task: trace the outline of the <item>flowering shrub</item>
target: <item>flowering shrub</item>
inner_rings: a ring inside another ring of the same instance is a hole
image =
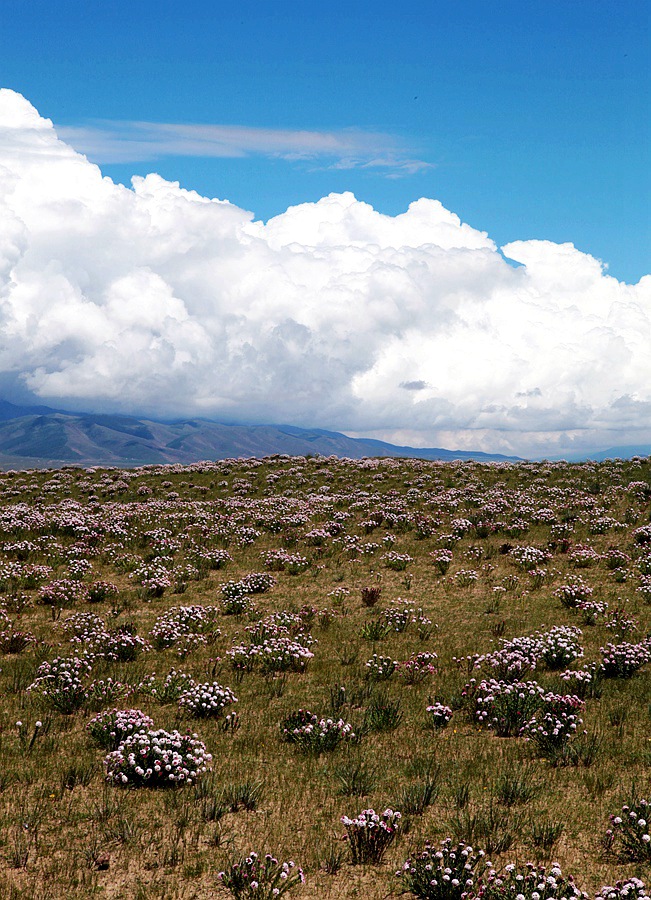
[[[448,837],[438,848],[428,843],[418,857],[408,859],[396,874],[401,879],[405,893],[409,892],[419,900],[463,900],[467,897],[475,896],[475,888],[487,867],[484,850],[475,851],[470,845],[463,843],[454,845]]]
[[[469,569],[459,569],[454,575],[455,583],[460,587],[468,587],[478,581],[479,575],[475,570]]]
[[[198,547],[193,549],[190,555],[192,559],[200,569],[219,570],[225,568],[232,559],[231,555],[224,549]]]
[[[641,596],[645,603],[651,603],[651,575],[647,574],[641,577],[639,585],[636,590]]]
[[[537,636],[529,636],[500,641],[501,646],[498,650],[474,658],[474,669],[486,668],[498,679],[516,681],[535,669],[540,655],[540,642]]]
[[[252,573],[245,576],[239,581],[230,581],[221,585],[222,596],[226,599],[267,592],[275,585],[276,581],[274,577],[268,573]]]
[[[69,560],[67,568],[69,577],[72,579],[80,581],[92,570],[92,564],[89,560],[82,558],[73,558]]]
[[[223,714],[226,707],[239,702],[230,688],[221,686],[217,682],[211,683],[195,683],[181,694],[178,703],[180,708],[185,709],[197,718],[220,718]]]
[[[96,581],[88,586],[88,595],[87,600],[91,603],[97,603],[115,599],[119,593],[117,586],[112,583],[103,581]]]
[[[365,664],[366,672],[366,677],[370,680],[378,681],[387,679],[391,677],[398,666],[398,662],[388,657],[374,654]]]
[[[502,874],[491,869],[483,880],[476,896],[482,900],[502,900],[507,897],[516,900],[587,900],[588,895],[577,887],[572,876],[564,876],[559,865],[554,862],[549,869],[529,863],[524,866],[517,867],[512,864],[506,866]]]
[[[581,576],[575,575],[569,577],[567,581],[554,591],[554,596],[561,601],[562,605],[568,608],[576,608],[583,602],[590,600],[593,594],[593,590],[584,580]]]
[[[578,544],[572,549],[568,555],[569,562],[576,568],[588,568],[596,565],[602,560],[600,555],[593,547]]]
[[[641,798],[637,798],[622,807],[621,815],[610,815],[610,827],[606,834],[604,843],[607,848],[618,854],[621,858],[639,862],[651,862],[651,802]]]
[[[104,759],[107,781],[120,786],[144,786],[165,787],[192,784],[206,771],[213,757],[206,752],[205,745],[194,735],[181,735],[178,731],[148,730],[136,731],[124,739],[115,750]]]
[[[0,620],[0,627],[7,626],[4,630],[0,631],[0,653],[5,654],[18,654],[22,652],[30,646],[37,643],[37,639],[33,633],[15,629],[7,617]]]
[[[148,600],[161,597],[167,589],[173,586],[174,580],[168,567],[171,563],[158,557],[155,560],[138,566],[135,571],[131,573],[129,577],[139,582],[142,588],[143,599]]]
[[[393,632],[403,633],[408,629],[410,625],[416,622],[417,616],[421,611],[416,609],[409,601],[399,599],[400,605],[393,606],[383,611],[382,618]]]
[[[609,620],[605,623],[605,627],[620,636],[633,632],[638,630],[638,623],[636,619],[628,616],[623,606],[618,606],[613,609]]]
[[[255,612],[256,608],[254,601],[247,595],[243,594],[237,594],[233,596],[224,596],[222,599],[222,611],[224,615],[230,615],[237,616],[248,615],[253,616]]]
[[[85,659],[75,657],[71,658],[58,657],[50,662],[45,662],[40,665],[37,671],[35,680],[28,686],[27,691],[32,693],[40,699],[43,704],[65,714],[73,713],[84,705],[87,699],[87,693],[82,678],[90,673],[91,667]]]
[[[442,547],[441,549],[434,551],[429,554],[433,563],[441,575],[445,575],[449,569],[452,562],[453,556],[452,551]]]
[[[128,624],[113,630],[104,632],[95,636],[95,640],[86,647],[86,653],[90,656],[100,656],[111,661],[132,661],[136,659],[143,653],[151,650],[151,646],[143,638],[133,633]],[[82,638],[75,638],[70,642],[80,642],[83,647]]]
[[[533,589],[537,589],[543,586],[551,577],[549,570],[542,568],[535,568],[528,571],[528,574],[531,580],[531,585]]]
[[[86,699],[84,705],[88,710],[100,710],[109,705],[125,700],[133,692],[130,686],[112,678],[94,680],[87,685],[86,692]]]
[[[89,734],[94,741],[106,750],[117,750],[122,741],[135,732],[153,728],[154,724],[153,720],[139,709],[128,709],[124,710],[112,709],[99,714],[89,721],[86,727]]]
[[[452,709],[448,706],[439,702],[437,702],[425,708],[429,716],[430,723],[435,729],[439,730],[447,727],[452,717],[453,713]]]
[[[582,699],[598,696],[603,675],[601,668],[594,662],[582,669],[568,670],[560,673],[560,677],[568,686],[574,695]]]
[[[553,627],[549,632],[537,636],[539,644],[538,653],[549,669],[558,669],[568,665],[583,656],[583,650],[579,643],[579,638],[583,635],[578,627],[562,626]]]
[[[263,551],[261,555],[267,567],[270,571],[278,571],[286,572],[291,575],[297,575],[309,568],[309,560],[299,554],[293,554],[283,549],[275,550]]]
[[[303,643],[284,635],[265,639],[260,643],[242,644],[232,647],[226,654],[230,659],[232,668],[236,671],[249,672],[256,670],[264,674],[270,674],[278,672],[304,672],[309,660],[315,656]]]
[[[651,543],[651,524],[646,526],[642,526],[634,530],[633,535],[634,541],[639,545],[647,545]]]
[[[178,701],[184,692],[192,687],[195,683],[191,676],[172,668],[164,679],[157,678],[155,672],[143,680],[136,689],[137,693],[150,696],[161,704],[166,704]]]
[[[336,720],[323,718],[319,718],[307,710],[300,709],[286,718],[281,724],[281,736],[284,741],[294,744],[299,749],[305,752],[317,753],[334,750],[339,744],[345,741],[353,741],[356,737],[351,724],[346,722],[342,719]]]
[[[452,533],[457,537],[462,538],[472,530],[473,526],[469,520],[462,518],[456,518],[451,521],[450,525]]]
[[[273,900],[283,895],[296,885],[303,884],[305,880],[302,869],[296,867],[293,861],[281,863],[268,853],[262,861],[254,851],[249,856],[231,865],[228,870],[220,872],[218,877],[223,887],[229,890],[236,900]]]
[[[620,549],[616,547],[612,547],[603,555],[603,559],[608,569],[613,570],[626,566],[631,560],[629,556]]]
[[[601,671],[605,677],[628,678],[651,660],[651,646],[648,640],[637,644],[622,642],[618,644],[609,643],[605,648],[599,648],[602,655]]]
[[[645,883],[633,876],[625,881],[617,881],[614,886],[603,886],[595,897],[595,900],[651,900],[651,898],[645,887]]]
[[[523,682],[508,682],[492,679],[478,684],[474,692],[475,712],[479,724],[494,731],[501,737],[518,735],[523,726],[541,706],[544,689],[535,681]]]
[[[305,609],[298,614],[283,610],[272,614],[245,628],[249,639],[252,644],[263,644],[267,639],[290,635],[296,637],[300,634],[301,643],[307,646],[313,643],[313,639],[305,629],[307,624],[306,620],[313,618],[313,610]]]
[[[538,567],[548,561],[551,557],[549,551],[540,549],[532,546],[519,546],[513,548],[510,552],[510,556],[516,564],[522,571],[527,572]]]
[[[396,669],[396,675],[403,681],[408,684],[415,684],[423,682],[437,671],[437,654],[430,652],[423,652],[412,655],[407,661],[398,662]]]
[[[584,703],[579,697],[570,695],[557,695],[549,693],[542,697],[543,705],[522,728],[520,733],[527,739],[535,743],[543,756],[554,757],[576,733],[578,727],[583,724],[582,719],[577,716],[577,711],[583,708]]]
[[[386,567],[395,571],[404,571],[410,563],[414,561],[410,555],[405,553],[402,554],[392,550],[382,555],[381,559],[385,564]]]
[[[154,646],[158,651],[175,646],[181,643],[186,644],[188,637],[193,636],[195,645],[210,643],[221,634],[215,623],[219,612],[217,607],[195,605],[190,606],[172,607],[157,619],[150,634]]]
[[[353,865],[366,863],[379,864],[388,848],[395,838],[400,824],[401,813],[387,808],[381,815],[377,813],[372,809],[365,809],[354,820],[344,815],[341,820],[346,829],[347,837]]]
[[[81,602],[87,601],[89,596],[88,588],[79,581],[66,579],[60,579],[51,582],[41,587],[38,593],[37,600],[40,604],[64,608],[69,607]]]
[[[321,547],[327,542],[332,535],[327,529],[314,529],[304,534],[304,540],[310,545],[316,547]]]
[[[608,603],[604,601],[597,601],[585,600],[578,603],[578,609],[580,610],[584,624],[591,626],[596,625],[599,618],[605,615],[608,609]]]

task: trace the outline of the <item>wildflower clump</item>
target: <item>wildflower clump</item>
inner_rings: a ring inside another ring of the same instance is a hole
[[[192,649],[212,643],[221,633],[215,622],[219,612],[218,607],[195,605],[190,606],[173,607],[157,619],[150,634],[154,647],[159,650],[175,647],[181,656],[185,656]]]
[[[342,719],[334,720],[330,718],[319,718],[308,710],[300,709],[286,718],[281,724],[281,738],[286,742],[294,744],[300,751],[317,753],[334,750],[340,743],[355,740],[356,736],[353,730],[353,726]]]
[[[554,758],[577,732],[583,721],[577,714],[584,706],[583,701],[577,696],[548,693],[541,698],[541,707],[521,729],[521,735],[534,743],[542,754],[549,758]]]
[[[481,850],[476,851],[469,845],[463,842],[455,845],[448,837],[438,848],[428,842],[420,854],[416,857],[408,859],[396,874],[401,880],[405,891],[410,893],[420,900],[460,900],[473,895],[481,877],[489,865],[485,860],[485,853]]]
[[[395,839],[400,823],[401,813],[387,808],[381,815],[371,808],[362,811],[356,818],[352,819],[344,815],[341,820],[346,829],[346,833],[351,855],[351,861],[353,865],[367,863],[380,864],[387,849]]]
[[[402,554],[396,551],[391,550],[384,554],[383,554],[381,558],[387,568],[397,571],[402,571],[406,570],[409,564],[414,561],[410,555],[405,553]]]
[[[540,658],[549,669],[559,669],[570,664],[583,656],[583,650],[579,642],[582,633],[580,628],[567,626],[556,626],[546,633],[538,635],[539,646],[538,651]]]
[[[614,886],[603,886],[596,896],[594,900],[651,900],[649,893],[646,888],[645,883],[638,878],[633,877],[622,881],[617,881]]]
[[[206,772],[212,759],[205,746],[195,735],[182,735],[177,731],[168,732],[162,729],[156,730],[147,729],[135,732],[121,741],[117,749],[109,754],[104,761],[107,781],[120,786],[178,787],[187,784],[191,785]]]
[[[549,868],[528,863],[523,866],[507,865],[502,873],[491,869],[481,884],[476,896],[482,900],[544,900],[587,900],[588,895],[577,887],[572,876],[564,876],[558,863],[553,863]]]
[[[639,862],[651,862],[651,803],[643,798],[635,798],[623,807],[620,815],[610,815],[610,827],[606,834],[605,843],[606,847],[624,859]]]
[[[437,730],[446,728],[452,718],[453,712],[449,706],[439,702],[434,703],[426,708],[431,726]]]
[[[152,728],[154,724],[153,720],[139,709],[111,709],[99,714],[89,721],[86,728],[91,738],[104,749],[112,751],[117,750],[121,742],[133,733]]]
[[[83,679],[91,672],[91,665],[84,659],[76,657],[69,658],[57,657],[51,661],[42,663],[37,670],[35,680],[28,686],[27,691],[39,698],[44,705],[65,714],[73,713],[82,707],[87,699],[87,692]]]
[[[159,678],[153,673],[140,682],[136,689],[137,693],[149,696],[162,704],[177,702],[184,692],[192,687],[195,683],[193,678],[189,675],[172,668],[165,678]]]
[[[82,583],[78,581],[70,579],[60,579],[51,582],[43,586],[39,591],[37,598],[37,602],[44,605],[49,605],[62,608],[73,606],[78,603],[84,602],[88,601],[89,595],[88,588]]]
[[[398,666],[398,662],[389,657],[382,656],[374,653],[373,656],[365,663],[366,676],[369,680],[378,681],[389,679],[393,674]]]
[[[304,883],[305,879],[302,869],[296,866],[293,861],[281,862],[268,853],[262,860],[255,852],[251,852],[247,857],[234,863],[226,870],[219,873],[218,877],[222,886],[230,891],[235,900],[270,900],[281,897],[295,886]]]
[[[222,718],[225,708],[239,701],[231,689],[227,687],[223,687],[214,681],[213,683],[196,683],[181,693],[178,702],[179,707],[186,710],[193,716],[197,718]]]
[[[407,684],[416,684],[421,683],[437,672],[437,654],[432,652],[422,652],[413,655],[407,660],[399,662],[396,667],[396,675]]]
[[[476,717],[479,724],[494,731],[501,737],[518,736],[522,727],[540,707],[544,690],[536,681],[520,682],[509,682],[493,680],[483,681],[476,687],[474,695]]]
[[[554,591],[554,596],[558,599],[564,607],[571,609],[579,607],[581,603],[585,602],[590,600],[593,594],[593,590],[580,575],[570,575],[567,581]]]
[[[629,678],[643,666],[651,661],[651,642],[647,640],[636,644],[621,642],[617,644],[610,643],[600,649],[602,656],[601,671],[605,677]]]

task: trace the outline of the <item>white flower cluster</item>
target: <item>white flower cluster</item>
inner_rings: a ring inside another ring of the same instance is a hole
[[[239,701],[230,688],[221,686],[217,682],[212,683],[196,683],[182,693],[178,702],[180,708],[185,709],[197,718],[217,718],[222,716],[226,707]]]
[[[168,732],[162,729],[154,730],[148,729],[135,732],[124,739],[116,750],[108,754],[104,761],[107,781],[122,786],[134,785],[173,786],[192,784],[207,770],[212,758],[196,735],[182,735],[177,731]]]

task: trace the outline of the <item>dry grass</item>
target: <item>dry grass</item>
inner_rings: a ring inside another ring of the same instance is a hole
[[[627,487],[631,481],[651,485],[651,467],[647,461],[576,466],[543,464],[504,467],[399,461],[362,464],[334,459],[278,459],[155,469],[10,473],[0,476],[0,565],[22,559],[16,542],[33,542],[27,563],[50,564],[55,578],[68,577],[68,558],[87,556],[93,564],[86,583],[102,578],[119,586],[119,600],[55,611],[36,602],[39,591],[5,578],[0,603],[11,609],[19,593],[30,597],[22,613],[9,612],[14,628],[34,632],[39,644],[0,660],[3,703],[0,724],[0,896],[8,898],[206,898],[222,896],[215,875],[235,858],[252,850],[297,860],[308,879],[296,896],[377,900],[400,893],[393,872],[428,840],[455,837],[490,846],[494,864],[553,858],[589,892],[626,875],[648,876],[642,867],[604,855],[601,842],[609,820],[632,792],[651,795],[651,666],[629,679],[605,680],[601,698],[588,700],[583,716],[587,732],[600,740],[591,765],[552,766],[520,738],[499,738],[477,726],[462,705],[467,675],[452,658],[496,649],[498,641],[565,624],[583,627],[584,661],[600,660],[599,648],[614,637],[602,624],[583,626],[579,612],[563,607],[552,592],[575,572],[612,608],[621,600],[640,628],[629,640],[642,640],[651,630],[651,607],[638,591],[636,528],[649,523],[649,495]],[[95,663],[93,677],[113,676],[134,685],[154,671],[164,675],[173,665],[200,681],[216,681],[235,690],[242,728],[226,734],[213,719],[197,720],[141,694],[124,703],[147,712],[160,728],[196,731],[213,755],[213,771],[198,784],[181,790],[119,789],[104,783],[103,752],[90,741],[84,727],[93,714],[83,709],[69,716],[45,709],[27,689],[41,660],[73,652],[59,624],[75,611],[94,612],[112,627],[130,621],[145,638],[159,615],[175,605],[220,605],[222,582],[265,570],[260,552],[281,547],[309,558],[309,568],[299,575],[276,573],[276,587],[255,598],[259,615],[314,606],[314,656],[305,672],[273,677],[252,673],[236,679],[225,652],[244,635],[250,618],[220,615],[218,640],[180,660],[173,650],[147,652],[131,663]],[[344,685],[346,701],[338,713],[359,727],[374,696],[400,702],[401,721],[394,730],[367,733],[358,745],[315,756],[299,754],[280,740],[279,722],[299,707],[330,715],[332,690]],[[163,528],[180,541],[173,563],[181,565],[191,534],[198,545],[227,547],[232,559],[227,568],[188,583],[186,592],[149,600],[115,560],[116,553],[150,557],[156,550],[142,533]],[[340,818],[370,806],[382,809],[418,792],[429,776],[437,781],[434,796],[421,815],[411,814],[381,867],[349,866]],[[549,526],[532,521],[540,508],[551,508],[556,523],[568,521],[570,544],[590,543],[599,554],[616,545],[631,557],[626,581],[618,584],[603,563],[576,571]],[[364,664],[374,652],[402,661],[423,650],[438,653],[438,672],[421,684],[405,685],[396,676],[369,690]],[[423,641],[414,626],[372,644],[359,631],[400,598],[408,600],[439,627]],[[450,572],[441,576],[430,557],[455,519],[486,520],[491,516],[504,527],[482,538],[474,528],[454,545]],[[354,556],[331,538],[319,549],[304,537],[341,513],[346,534],[379,544],[376,553]],[[552,547],[546,583],[538,588],[504,550],[504,544]],[[429,728],[425,708],[435,698],[456,708],[450,727],[439,732]],[[395,535],[394,549],[413,558],[404,572],[392,571],[382,563],[386,534]],[[240,791],[258,793],[254,809],[231,811],[223,799]],[[22,531],[9,523],[20,503],[43,516]],[[84,542],[83,519],[90,516],[104,524],[96,538]],[[558,676],[541,668],[531,676],[550,689],[561,689]],[[30,749],[19,739],[17,720],[30,738],[36,720],[45,723]],[[459,569],[476,569],[478,581],[460,588],[453,577]],[[381,587],[380,601],[370,608],[362,603],[362,588]],[[604,515],[625,526],[594,534],[594,521]],[[260,531],[253,545],[238,546],[238,527]],[[516,517],[529,521],[529,531],[516,537],[506,530]],[[420,515],[432,519],[431,535],[419,539],[415,526]],[[493,589],[515,573],[518,586],[498,595]],[[351,592],[341,604],[329,595],[343,586]],[[503,495],[502,509],[481,508]],[[379,525],[366,524],[375,513],[385,513]],[[285,519],[290,512],[306,519],[294,524]],[[335,608],[329,622],[317,612]],[[349,795],[360,783],[369,793]],[[386,514],[399,516],[388,528]]]

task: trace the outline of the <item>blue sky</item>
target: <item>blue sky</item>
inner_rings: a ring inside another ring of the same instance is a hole
[[[290,206],[348,189],[383,213],[395,215],[419,197],[435,198],[499,244],[533,238],[572,243],[607,263],[614,276],[633,283],[650,270],[649,9],[647,2],[589,0],[518,2],[333,2],[154,0],[53,3],[49,0],[3,0],[0,16],[0,85],[19,91],[113,179],[129,184],[130,175],[155,171],[205,195],[226,198],[265,220]],[[133,122],[204,126],[243,126],[249,131],[218,135],[220,156],[188,155],[188,134],[171,142],[151,127],[146,133],[147,150],[133,151]],[[308,151],[296,132],[311,132]],[[119,139],[121,162],[112,162]]]
[[[651,313],[649,9],[647,0],[564,0],[381,2],[110,0],[3,0],[0,4],[0,397],[69,409],[322,427],[404,444],[550,456],[623,445],[651,445]]]

